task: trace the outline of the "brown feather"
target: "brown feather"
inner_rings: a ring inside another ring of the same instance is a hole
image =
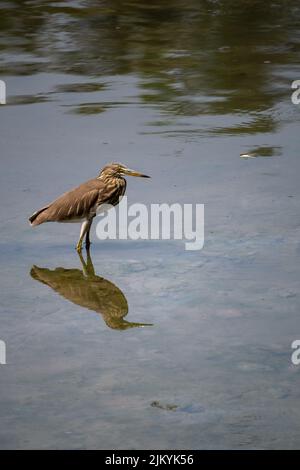
[[[126,181],[122,178],[111,177],[104,180],[98,177],[90,180],[71,190],[65,193],[47,206],[34,213],[29,219],[32,225],[39,225],[45,222],[66,222],[79,219],[95,217],[96,213],[96,209],[102,204],[109,204],[114,205],[118,204],[120,198],[125,193],[126,185]]]
[[[37,217],[44,211],[49,207],[47,206],[44,207],[37,211],[33,213],[31,217],[30,216],[29,220],[32,226],[40,225],[39,224],[38,220],[37,222]]]

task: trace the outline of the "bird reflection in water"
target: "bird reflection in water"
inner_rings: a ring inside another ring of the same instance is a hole
[[[152,326],[152,324],[143,323],[129,322],[124,319],[128,312],[128,305],[127,300],[122,291],[115,285],[111,282],[95,274],[94,268],[89,250],[87,250],[86,262],[80,252],[79,256],[82,266],[82,270],[78,269],[67,269],[60,267],[52,270],[47,268],[41,268],[37,266],[33,266],[30,273],[33,279],[49,286],[59,294],[75,304],[101,314],[107,326],[113,329],[122,330],[135,327]]]

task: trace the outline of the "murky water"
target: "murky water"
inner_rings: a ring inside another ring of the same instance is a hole
[[[7,105],[0,105],[1,161],[0,255],[1,259],[0,338],[7,343],[7,365],[0,365],[0,448],[76,449],[93,448],[137,449],[142,448],[297,448],[300,444],[300,367],[291,364],[291,341],[300,339],[299,262],[300,141],[299,136],[300,107],[291,103],[291,82],[300,78],[300,9],[294,1],[225,1],[194,0],[145,1],[95,0],[60,2],[55,1],[0,2],[0,76],[7,84]],[[120,161],[153,176],[149,181],[128,178],[128,201],[205,203],[205,249],[188,253],[180,241],[98,241],[93,232],[91,259],[79,259],[74,249],[79,229],[78,224],[48,224],[31,230],[26,219],[32,212],[67,189],[96,175],[105,162]]]

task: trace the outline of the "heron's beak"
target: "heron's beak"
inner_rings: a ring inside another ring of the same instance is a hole
[[[141,177],[146,178],[150,178],[150,176],[148,176],[139,172],[136,171],[128,168],[123,168],[125,169],[122,169],[123,174],[130,176]]]

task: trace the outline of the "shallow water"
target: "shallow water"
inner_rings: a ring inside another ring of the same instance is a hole
[[[7,84],[7,105],[0,105],[1,169],[0,256],[1,260],[0,337],[7,345],[7,365],[0,365],[0,448],[58,449],[113,448],[117,449],[298,448],[300,443],[300,367],[291,364],[291,342],[300,338],[299,315],[299,235],[300,107],[291,103],[291,82],[300,78],[300,9],[291,1],[203,1],[82,1],[75,2],[7,1],[0,5],[0,76]],[[78,224],[48,224],[31,230],[26,217],[68,188],[96,175],[101,167],[109,161],[120,161],[153,176],[151,180],[128,179],[128,201],[205,203],[205,243],[202,251],[186,252],[182,241],[98,241],[94,233],[91,254],[94,271],[87,276],[74,249],[79,229]]]

